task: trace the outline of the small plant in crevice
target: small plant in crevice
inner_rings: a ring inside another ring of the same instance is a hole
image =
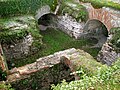
[[[7,73],[5,71],[4,72],[0,66],[0,81],[5,81],[6,79]]]

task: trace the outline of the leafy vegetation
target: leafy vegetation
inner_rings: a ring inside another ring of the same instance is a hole
[[[61,10],[60,10],[62,14],[63,14],[67,13],[78,21],[80,20],[85,21],[88,19],[88,13],[85,8],[85,7],[81,5],[78,3],[74,2],[74,0],[63,0],[61,7]]]
[[[0,81],[2,81],[6,80],[7,73],[5,71],[4,72],[0,66]]]
[[[114,28],[110,30],[110,34],[114,35],[112,36],[112,40],[110,40],[110,43],[112,43],[112,45],[115,49],[116,51],[120,53],[120,28]]]
[[[38,9],[42,6],[47,4],[50,5],[51,9],[54,10],[55,10],[55,8],[57,4],[57,0],[0,0],[0,15],[3,16],[11,16],[23,14],[35,14]]]
[[[72,81],[69,83],[64,80],[63,79],[62,83],[55,86],[56,85],[52,85],[52,90],[118,90],[120,87],[120,83],[119,85],[120,79],[120,59],[118,59],[118,61],[111,67],[106,66],[100,67],[98,69],[96,75],[93,75],[91,76],[84,71],[87,71],[81,68],[81,69],[75,73],[78,73],[79,77],[80,75],[80,80],[74,81]]]
[[[107,0],[78,0],[84,2],[88,2],[92,4],[93,6],[97,8],[106,7],[110,7],[115,9],[120,10],[120,4],[112,2],[113,1]]]
[[[5,19],[7,18],[0,19],[0,28],[1,26],[0,33],[0,42],[3,43],[8,43],[13,42],[17,40],[23,39],[24,37],[30,33],[33,37],[35,41],[38,40],[39,40],[43,37],[39,34],[38,28],[37,30],[36,22],[33,17],[32,17],[28,15],[23,15],[25,16],[13,17],[9,18]],[[27,29],[26,27],[24,28],[20,28],[23,26],[24,26],[27,25]]]
[[[64,33],[58,30],[53,29],[49,29],[45,31],[41,31],[40,33],[43,37],[44,46],[42,47],[40,51],[35,54],[20,60],[15,60],[15,63],[16,67],[17,67],[30,63],[34,62],[35,60],[43,56],[46,56],[54,53],[59,51],[71,48],[79,48],[77,49],[81,48],[84,49],[84,50],[89,52],[92,53],[93,56],[97,56],[99,49],[95,48],[93,48],[89,49],[82,46],[86,46],[86,47],[90,45],[92,45],[97,42],[92,42],[91,44],[91,40],[82,39],[80,40],[75,40],[75,39],[70,37]],[[94,53],[91,52],[94,51]]]
[[[1,83],[0,86],[0,90],[14,90],[13,87],[12,89],[10,84]]]

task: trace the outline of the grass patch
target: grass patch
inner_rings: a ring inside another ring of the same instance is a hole
[[[79,1],[91,3],[95,8],[108,7],[114,8],[115,9],[120,10],[120,4],[112,2],[113,1],[105,0],[79,0]]]
[[[86,73],[86,70],[82,68],[78,71],[77,71],[79,74],[81,79],[79,80],[68,82],[67,83],[64,79],[62,82],[62,83],[55,85],[57,86],[53,85],[52,86],[52,90],[118,90],[120,87],[120,82],[119,84],[120,80],[120,59],[118,59],[116,63],[111,67],[110,67],[103,65],[103,66],[98,68],[99,67],[95,67],[97,68],[97,73],[94,75],[95,74],[91,75],[87,74],[89,72],[87,71]]]
[[[75,39],[70,37],[64,33],[59,30],[49,29],[45,31],[41,31],[40,33],[43,37],[43,41],[44,45],[40,51],[35,54],[25,58],[26,59],[16,60],[15,59],[15,63],[14,61],[16,67],[17,67],[27,64],[34,62],[35,62],[35,60],[41,57],[49,55],[59,51],[71,48],[75,48],[77,49],[81,48],[80,49],[84,46],[88,46],[94,44],[90,42],[92,42],[92,41],[84,39],[79,40],[75,40]],[[96,56],[98,51],[94,50],[94,53],[92,52],[93,50],[93,48],[90,53],[93,53],[94,56]],[[87,51],[89,51],[89,49],[84,49]]]
[[[97,55],[101,49],[102,48],[90,48],[86,47],[88,48],[84,48],[82,49],[91,55],[92,55],[95,59]]]

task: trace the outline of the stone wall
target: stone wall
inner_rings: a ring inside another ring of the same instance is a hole
[[[13,82],[10,84],[17,90],[29,90],[27,89],[32,90],[50,90],[52,84],[56,84],[55,85],[59,83],[62,83],[60,82],[64,79],[68,82],[75,80],[73,75],[70,75],[71,71],[69,67],[62,63],[60,63],[53,66],[54,67],[47,68],[47,67],[42,70],[39,71],[31,74],[28,78]]]
[[[120,36],[119,38],[120,33],[120,29],[118,28],[112,30],[111,31],[106,43],[103,45],[101,50],[98,55],[97,60],[103,63],[108,65],[112,65],[112,63],[114,63],[119,57],[120,59],[120,46],[119,48],[120,42],[119,43]]]
[[[11,44],[7,45],[9,44],[4,44],[2,45],[4,50],[5,56],[7,57],[7,61],[11,60],[12,59],[18,59],[23,58],[28,55],[30,54],[30,50],[33,42],[33,36],[32,38],[31,34],[30,34],[25,37],[23,38],[25,39],[18,40],[15,44]]]
[[[42,37],[39,32],[39,29],[37,28],[37,24],[35,20],[34,16],[29,15],[25,15],[23,16],[19,16],[7,18],[7,20],[5,19],[0,19],[1,23],[0,28],[1,26],[0,33],[1,31],[0,36],[0,41],[3,48],[4,54],[6,58],[6,62],[7,61],[9,66],[12,67],[10,66],[14,67],[15,65],[15,60],[25,58],[25,57],[35,53],[41,48],[42,44]]]
[[[16,81],[17,79],[21,79],[27,77],[25,76],[29,77],[29,75],[40,70],[47,68],[53,67],[55,65],[60,63],[60,58],[63,56],[69,55],[73,54],[77,52],[77,50],[73,48],[74,49],[69,49],[64,51],[56,52],[55,54],[51,55],[41,58],[37,59],[36,62],[35,62],[31,64],[26,65],[18,68],[14,68],[10,70],[10,75],[8,77],[8,81],[13,82],[11,81]]]
[[[102,67],[102,64],[98,63],[91,55],[87,53],[82,50],[77,49],[73,48],[62,51],[58,52],[57,52],[52,55],[47,56],[37,59],[36,62],[20,67],[11,69],[9,72],[9,75],[7,77],[7,82],[11,82],[11,83],[16,89],[20,89],[20,90],[37,88],[39,90],[49,90],[51,84],[56,84],[60,82],[64,79],[68,80],[66,81],[76,80],[80,79],[75,72],[81,68],[87,70],[88,74],[93,75],[97,73],[98,67]],[[74,74],[71,74],[72,73]]]
[[[105,43],[102,48],[98,55],[97,59],[99,59],[97,60],[103,63],[103,64],[112,65],[112,63],[116,61],[119,56],[120,58],[120,53],[118,53],[113,49],[115,48],[111,47],[108,43]]]
[[[77,39],[80,37],[83,32],[83,30],[84,22],[80,22],[82,23],[75,21],[77,20],[73,18],[66,13],[65,15],[61,16],[58,17],[58,28],[69,35],[69,36],[73,37]]]

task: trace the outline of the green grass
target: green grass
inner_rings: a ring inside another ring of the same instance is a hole
[[[88,52],[90,52],[93,56],[97,56],[97,54],[99,50],[95,49],[96,48],[91,49],[85,48],[85,46],[91,45],[94,44],[90,42],[92,41],[83,39],[79,40],[75,40],[75,39],[70,37],[64,33],[58,30],[50,29],[49,29],[45,31],[41,31],[40,33],[43,37],[43,41],[44,45],[41,49],[40,51],[33,55],[27,57],[23,59],[18,60],[14,60],[16,61],[14,62],[16,67],[17,67],[27,64],[37,61],[35,60],[41,57],[49,55],[59,51],[71,48],[75,48],[77,49],[81,48]],[[93,55],[92,53],[93,50]],[[83,47],[84,45],[84,48]]]
[[[115,9],[120,10],[120,4],[112,2],[113,1],[105,0],[78,0],[84,2],[88,2],[92,4],[93,6],[97,8],[104,7],[110,7]]]

